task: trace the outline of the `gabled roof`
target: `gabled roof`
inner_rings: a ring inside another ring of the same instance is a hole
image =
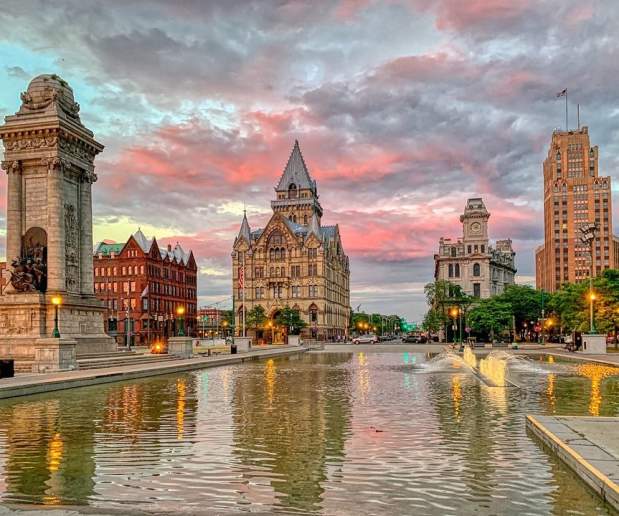
[[[298,141],[296,140],[288,161],[283,173],[278,184],[275,189],[277,191],[288,191],[290,185],[294,183],[298,189],[309,189],[316,193],[316,183],[311,178],[308,170],[303,158]]]
[[[178,242],[170,251],[168,248],[160,249],[161,256],[165,261],[166,257],[170,262],[174,260],[178,263],[183,263],[181,264],[187,265],[189,261],[190,254],[185,252],[182,248]]]
[[[143,251],[143,252],[148,254],[151,248],[154,239],[148,239],[143,233],[139,227],[138,230],[132,235],[135,240]]]

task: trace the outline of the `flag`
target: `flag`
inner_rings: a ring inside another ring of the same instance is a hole
[[[244,267],[239,267],[239,288],[242,289],[244,288]]]
[[[149,285],[147,284],[145,288],[142,292],[141,294],[141,298],[147,297],[149,292]]]
[[[556,98],[561,98],[559,97],[567,96],[567,88],[556,94]]]

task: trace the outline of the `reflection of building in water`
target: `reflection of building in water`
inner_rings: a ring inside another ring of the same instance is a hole
[[[6,455],[5,469],[6,487],[4,500],[23,501],[54,505],[84,500],[94,493],[94,444],[95,418],[80,420],[79,429],[71,423],[71,408],[76,402],[65,397],[57,399],[12,404],[2,409],[3,416],[0,422],[0,433],[4,438],[6,445],[3,451]]]
[[[458,380],[449,380],[449,376],[441,375],[431,376],[428,380],[428,400],[435,408],[438,429],[447,448],[455,467],[467,471],[462,476],[462,482],[478,499],[491,500],[496,484],[495,479],[501,474],[496,468],[495,452],[497,428],[504,412],[497,404],[493,396],[498,396],[489,391],[505,391],[505,388],[488,388],[479,384],[477,379],[470,375],[457,374]]]
[[[3,501],[23,501],[44,504],[83,504],[95,493],[96,466],[103,470],[122,471],[129,456],[136,468],[126,472],[136,476],[137,469],[144,464],[150,465],[175,451],[170,448],[191,447],[189,440],[196,432],[196,414],[195,377],[189,375],[173,379],[163,378],[84,391],[69,391],[32,402],[2,402],[0,423],[0,441],[5,443],[0,452],[4,457],[4,474],[6,486]],[[97,491],[103,497],[107,496],[105,484],[99,484]],[[177,444],[171,444],[170,435],[183,440]],[[174,460],[183,460],[179,454],[174,456]],[[115,489],[111,483],[108,489]]]
[[[339,366],[350,360],[351,354],[312,355],[312,363],[295,363],[293,375],[289,360],[266,361],[263,365],[264,373],[238,375],[234,387],[234,452],[246,468],[243,474],[248,483],[247,496],[256,498],[262,494],[258,492],[266,476],[265,469],[269,470],[270,485],[281,504],[291,510],[314,511],[320,508],[323,492],[322,483],[327,477],[327,467],[332,468],[343,461],[345,441],[349,433],[351,416],[351,402],[349,398],[352,387],[351,371]]]

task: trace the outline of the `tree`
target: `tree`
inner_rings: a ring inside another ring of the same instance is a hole
[[[267,319],[265,309],[261,305],[257,305],[250,310],[246,315],[247,321],[247,326],[256,330],[264,325]]]
[[[462,316],[465,321],[466,315],[475,299],[464,292],[461,286],[452,283],[446,280],[439,280],[425,285],[424,290],[429,308],[433,313],[428,313],[424,319],[428,321],[436,331],[442,326],[445,332],[445,338],[447,338],[448,325],[450,318],[449,311],[451,307],[458,306],[462,311]]]
[[[530,286],[513,284],[507,286],[502,294],[496,297],[499,299],[506,302],[511,306],[511,310],[516,322],[516,326],[521,327],[524,322],[532,321],[536,321],[541,317],[542,299],[542,295],[544,298],[544,304],[547,309],[550,296],[550,294],[537,290]]]
[[[444,314],[443,314],[435,309],[431,308],[426,312],[422,325],[423,329],[430,332],[435,333],[439,331],[442,327],[444,323]]]
[[[498,297],[482,299],[477,305],[472,308],[468,317],[468,322],[475,331],[489,334],[491,340],[494,340],[495,334],[510,326],[512,315],[512,309],[510,304]]]
[[[298,335],[300,332],[307,324],[300,316],[299,310],[293,309],[287,305],[277,314],[276,321],[277,324],[286,328],[287,334],[294,335]]]

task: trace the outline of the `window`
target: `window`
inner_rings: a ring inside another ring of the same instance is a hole
[[[256,293],[255,295],[256,299],[263,299],[264,295],[264,287],[256,287],[255,291]]]
[[[294,298],[299,298],[300,296],[300,291],[301,287],[299,286],[292,286],[291,289],[291,297]]]
[[[473,246],[469,245],[468,244],[467,249],[468,254],[471,254],[472,252],[472,247]]]
[[[124,265],[122,268],[122,274],[123,276],[126,275],[126,268]]]
[[[454,270],[453,269],[453,264],[450,263],[448,266],[448,275],[450,278],[453,277]]]
[[[146,297],[142,298],[142,311],[148,311],[148,299],[149,298]]]
[[[317,256],[317,248],[312,248],[308,249],[308,258],[316,258]]]
[[[291,183],[288,190],[288,196],[290,199],[297,198],[298,196],[298,191],[297,186],[293,183]]]
[[[479,298],[481,294],[480,293],[480,283],[474,283],[473,286],[473,296],[477,298]]]
[[[480,265],[479,263],[475,263],[473,267],[473,276],[478,277],[481,275],[480,269]]]
[[[308,275],[311,276],[317,276],[317,264],[309,264],[308,267]]]
[[[481,253],[485,253],[485,245],[481,245]]]
[[[461,264],[457,263],[454,268],[454,273],[455,277],[460,277],[460,265]]]
[[[316,285],[310,285],[309,288],[309,297],[314,297],[312,298],[318,297],[318,286]]]
[[[301,275],[301,266],[299,265],[295,265],[291,266],[291,275],[293,278],[302,276]]]
[[[451,249],[451,256],[454,257],[456,256],[456,249],[457,248],[453,247]]]
[[[255,270],[255,277],[258,278],[262,278],[264,274],[264,268],[262,267],[256,267]]]

